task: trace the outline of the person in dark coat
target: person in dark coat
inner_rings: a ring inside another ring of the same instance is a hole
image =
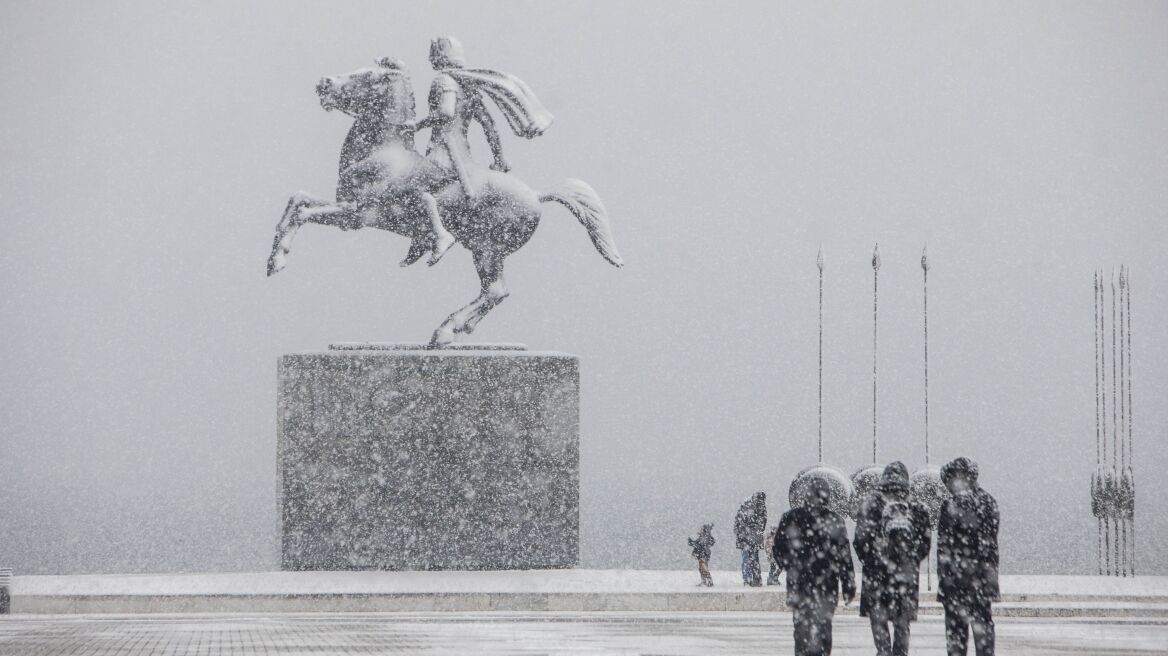
[[[830,484],[821,479],[812,479],[809,484],[806,506],[794,508],[784,514],[777,529],[772,555],[781,569],[786,570],[787,604],[793,613],[795,652],[796,656],[829,656],[832,644],[832,620],[841,590],[847,604],[855,597],[854,571],[849,543],[843,519],[827,507],[831,492]]]
[[[906,466],[898,461],[885,466],[877,490],[862,499],[854,536],[854,546],[862,566],[862,585],[860,615],[869,617],[874,641],[878,656],[908,656],[910,623],[916,620],[919,601],[919,564],[928,557],[931,544],[931,532],[927,508],[922,503],[909,501],[909,474]]]
[[[776,561],[773,559],[773,550],[774,542],[777,531],[777,525],[768,530],[764,539],[763,548],[763,552],[766,556],[769,564],[766,585],[770,586],[779,584],[779,576],[781,572]]]
[[[998,579],[998,533],[1000,517],[996,500],[978,484],[978,467],[972,460],[962,457],[947,463],[941,470],[942,479],[952,496],[942,504],[937,532],[938,550],[938,597],[945,611],[946,637],[949,656],[964,656],[967,652],[968,635],[972,628],[976,656],[994,656],[995,631],[990,604],[1000,598]]]
[[[737,547],[742,553],[742,574],[744,584],[754,587],[762,585],[758,551],[762,546],[767,517],[765,492],[756,492],[752,497],[742,504],[737,513],[734,527]]]
[[[716,541],[712,533],[713,523],[708,523],[701,527],[696,538],[689,538],[688,543],[692,549],[693,556],[698,562],[698,567],[701,580],[699,586],[712,587],[713,583],[708,567],[712,548]]]

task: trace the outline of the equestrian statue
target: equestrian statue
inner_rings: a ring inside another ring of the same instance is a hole
[[[348,230],[373,227],[410,237],[411,244],[401,266],[410,266],[429,253],[428,264],[435,265],[456,242],[471,251],[482,289],[478,297],[449,316],[435,331],[429,345],[438,348],[451,343],[458,334],[471,333],[482,318],[509,295],[503,276],[505,259],[526,244],[540,223],[543,203],[553,201],[564,206],[583,224],[597,251],[614,267],[624,265],[611,233],[607,212],[597,193],[583,180],[566,179],[548,191],[536,192],[510,173],[494,120],[486,105],[488,100],[500,112],[515,135],[533,139],[549,128],[553,118],[527,85],[515,76],[494,70],[466,68],[462,45],[452,37],[441,37],[431,42],[430,61],[437,74],[428,93],[428,115],[417,119],[411,81],[401,60],[381,58],[372,67],[321,79],[316,88],[323,109],[341,111],[354,119],[341,150],[336,198],[333,202],[301,191],[292,195],[278,224],[267,268],[269,277],[285,268],[292,240],[301,226],[311,223]],[[492,164],[483,167],[471,156],[468,128],[477,121],[492,151]],[[424,156],[414,148],[415,132],[429,127],[430,140]]]

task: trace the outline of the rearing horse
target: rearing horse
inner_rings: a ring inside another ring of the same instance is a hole
[[[585,182],[568,178],[548,192],[537,193],[516,177],[482,167],[473,169],[480,187],[470,200],[453,180],[434,190],[434,180],[451,179],[414,150],[414,133],[407,123],[414,118],[415,104],[409,77],[400,61],[380,58],[375,66],[321,80],[316,89],[323,108],[339,110],[355,118],[341,151],[338,188],[335,203],[300,191],[292,195],[277,228],[267,269],[269,277],[286,266],[292,238],[306,222],[352,230],[370,226],[410,237],[411,247],[403,266],[413,263],[429,248],[431,212],[438,210],[447,229],[470,251],[481,282],[480,296],[449,316],[435,331],[429,345],[436,348],[451,343],[457,333],[471,333],[481,319],[509,295],[503,276],[505,259],[529,241],[542,216],[541,204],[552,200],[567,207],[586,229],[596,250],[615,267],[624,265],[611,234],[606,211],[597,193]],[[437,208],[427,206],[427,197],[437,201]]]

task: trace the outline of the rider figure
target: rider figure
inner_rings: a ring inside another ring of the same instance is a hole
[[[431,86],[428,97],[429,115],[411,124],[414,129],[431,128],[431,137],[425,158],[437,168],[437,178],[426,182],[430,192],[436,191],[450,182],[457,181],[467,201],[475,201],[481,182],[472,167],[468,136],[471,121],[479,121],[493,154],[492,170],[507,172],[510,168],[503,156],[501,141],[493,119],[484,105],[480,91],[493,99],[517,135],[532,138],[541,134],[550,124],[552,118],[522,81],[507,74],[483,69],[465,70],[465,57],[461,43],[453,37],[439,37],[431,42],[429,58],[432,66],[438,73]],[[435,264],[456,241],[442,224],[433,193],[422,193],[422,199],[430,216],[433,236],[430,264]],[[421,254],[412,251],[403,264],[413,263]]]

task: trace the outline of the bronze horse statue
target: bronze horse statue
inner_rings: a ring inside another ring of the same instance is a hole
[[[409,76],[401,62],[383,57],[372,67],[322,79],[316,87],[323,108],[339,110],[355,119],[341,151],[336,201],[329,201],[301,191],[292,195],[278,224],[267,268],[269,277],[285,268],[293,236],[306,222],[349,230],[372,226],[411,238],[410,250],[402,266],[414,263],[429,247],[432,234],[426,199],[436,200],[443,224],[471,253],[482,287],[478,297],[452,314],[435,330],[429,346],[440,347],[452,342],[456,334],[471,333],[481,320],[509,295],[503,276],[505,259],[526,244],[540,223],[543,203],[554,201],[566,207],[583,224],[597,251],[615,267],[624,265],[612,237],[606,210],[597,193],[585,182],[569,178],[546,192],[537,192],[513,175],[476,166],[472,172],[479,183],[473,198],[463,192],[457,181],[434,171],[435,165],[414,150],[415,103]]]

